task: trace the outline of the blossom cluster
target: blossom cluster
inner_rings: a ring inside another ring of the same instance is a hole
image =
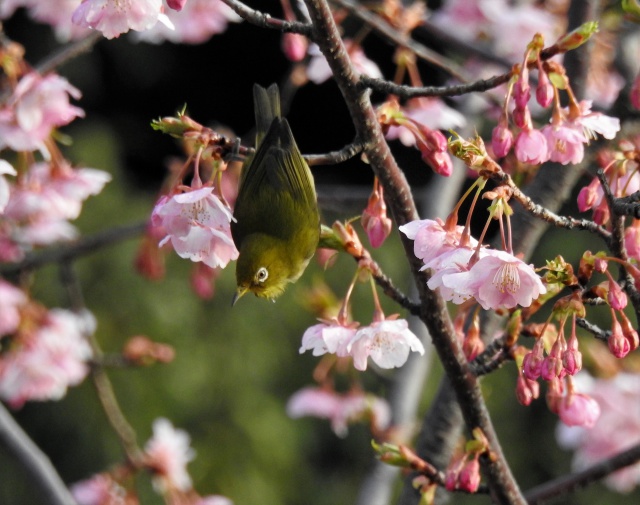
[[[517,306],[527,307],[541,295],[546,293],[546,288],[532,267],[508,252],[478,247],[477,241],[467,236],[466,246],[462,241],[464,227],[447,225],[440,220],[416,220],[400,227],[400,231],[414,241],[414,255],[424,262],[423,270],[431,270],[432,275],[427,284],[432,289],[438,289],[444,299],[460,305],[473,297],[484,309],[513,308]]]
[[[345,393],[339,393],[330,388],[316,387],[308,387],[295,392],[287,403],[287,414],[293,419],[305,416],[310,416],[329,420],[333,431],[336,435],[343,437],[347,435],[348,424],[369,417],[374,433],[381,433],[389,427],[391,420],[390,407],[384,399],[356,390]]]
[[[152,473],[154,488],[166,499],[166,503],[178,505],[232,505],[232,501],[223,496],[215,495],[201,497],[192,489],[192,481],[187,471],[187,464],[195,458],[195,452],[190,446],[190,437],[185,431],[174,428],[170,421],[160,417],[153,422],[153,436],[145,444],[141,465]],[[134,490],[126,487],[122,481],[126,481],[127,472],[114,473],[100,473],[88,479],[76,483],[70,488],[73,496],[79,505],[111,505],[120,504],[135,505],[139,503]]]
[[[322,322],[307,329],[303,336],[300,354],[310,349],[315,357],[326,353],[335,354],[339,357],[351,357],[355,368],[362,371],[366,370],[369,356],[379,368],[393,368],[402,366],[407,360],[411,351],[424,354],[424,346],[418,338],[409,328],[406,320],[392,317],[374,321],[371,325],[358,328],[355,324],[350,324],[337,320]]]
[[[47,310],[38,304],[30,300],[24,292],[6,281],[0,279],[0,344],[4,350],[0,357],[0,398],[15,408],[21,407],[27,401],[58,400],[64,396],[68,387],[77,385],[85,378],[89,371],[88,363],[93,354],[87,339],[95,330],[96,323],[91,313],[78,314],[62,309]]]

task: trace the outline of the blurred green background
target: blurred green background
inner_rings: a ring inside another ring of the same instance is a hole
[[[132,335],[143,334],[174,347],[177,355],[172,364],[108,371],[122,407],[142,444],[150,437],[152,420],[162,416],[190,434],[197,456],[188,469],[200,494],[224,494],[238,505],[329,505],[354,503],[363,476],[373,464],[369,430],[363,425],[351,426],[347,439],[336,438],[326,421],[306,418],[292,421],[285,414],[285,403],[294,391],[313,383],[311,375],[318,358],[297,354],[302,334],[316,319],[301,302],[315,279],[323,279],[342,297],[356,265],[342,256],[328,272],[313,262],[301,281],[291,288],[274,304],[248,296],[231,310],[230,302],[234,287],[233,264],[217,280],[215,297],[208,302],[197,298],[189,287],[190,262],[169,254],[165,279],[153,283],[139,276],[132,265],[140,241],[131,239],[79,259],[75,264],[87,306],[98,319],[97,337],[105,352],[117,352]],[[60,72],[84,93],[79,103],[88,115],[64,130],[74,139],[66,154],[77,164],[108,170],[114,179],[99,196],[90,199],[76,225],[87,234],[147,219],[165,174],[167,157],[181,155],[178,144],[148,127],[151,119],[172,113],[186,103],[193,118],[204,123],[222,122],[244,136],[252,127],[251,88],[255,81],[264,85],[279,81],[290,66],[281,53],[279,33],[243,25],[232,25],[227,33],[199,46],[186,46],[134,44],[128,37],[98,43],[94,50],[64,66]],[[124,461],[116,436],[109,428],[89,380],[58,402],[29,403],[13,415],[51,459],[66,483],[72,483]],[[509,364],[483,382],[488,401],[506,453],[524,490],[569,470],[571,454],[557,448],[554,435],[557,418],[548,412],[543,399],[524,409],[514,397],[515,369]],[[339,148],[352,140],[353,130],[333,82],[321,86],[309,85],[298,92],[288,115],[302,152],[315,153]],[[33,505],[41,500],[21,468],[0,447],[0,505]],[[32,24],[21,12],[4,26],[8,35],[27,47],[27,58],[35,64],[57,46],[48,28]],[[372,178],[365,164],[357,160],[342,166],[313,169],[318,185],[343,184],[366,189]],[[56,265],[39,271],[31,294],[49,307],[69,306]],[[407,269],[395,231],[391,238],[374,256],[402,290],[409,290]],[[596,485],[557,503],[578,504],[637,504],[640,490],[623,497]],[[431,175],[414,152],[402,163],[416,189],[429,182]],[[359,285],[353,298],[356,317],[366,325],[372,314],[371,296],[367,285]],[[562,255],[574,263],[585,248],[599,248],[587,234],[576,234]],[[388,376],[379,377],[371,370],[361,374],[367,389],[384,396],[387,391]],[[391,48],[372,39],[369,50],[389,76]],[[148,477],[142,476],[138,484],[142,504],[160,504],[162,499],[152,492]],[[541,242],[545,248],[536,257],[536,263],[554,255],[559,233],[551,233]],[[419,412],[425,412],[441,372],[435,362]],[[363,201],[342,205],[342,218],[354,216]],[[454,497],[453,503],[489,503],[486,497]],[[263,8],[277,12],[277,3],[271,2]],[[399,309],[383,300],[389,314]]]

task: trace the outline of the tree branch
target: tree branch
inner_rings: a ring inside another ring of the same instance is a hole
[[[479,427],[488,439],[493,457],[483,461],[490,489],[496,501],[507,504],[525,504],[524,500],[506,462],[493,427],[477,380],[467,363],[454,331],[444,302],[441,297],[426,287],[426,273],[420,271],[421,262],[413,253],[413,242],[403,237],[402,241],[422,302],[421,318],[428,328],[445,370],[454,387],[468,427],[472,428]],[[322,52],[327,59],[350,112],[358,137],[365,143],[365,153],[374,172],[383,186],[393,215],[397,224],[402,225],[419,217],[406,179],[396,163],[383,136],[368,94],[358,85],[359,79],[352,66],[328,5],[325,0],[306,0],[314,28],[315,38]]]
[[[297,21],[289,21],[271,17],[270,14],[258,11],[237,0],[221,0],[242,18],[246,21],[259,27],[279,30],[283,32],[287,32],[298,33],[310,37],[312,33],[312,28],[310,24]]]
[[[21,464],[43,496],[43,502],[52,505],[76,505],[75,501],[48,458],[22,429],[0,401],[0,440],[7,449]]]
[[[640,443],[606,460],[591,466],[579,472],[561,477],[545,483],[526,492],[525,496],[529,505],[539,505],[553,498],[565,495],[582,488],[605,477],[618,470],[640,461]]]

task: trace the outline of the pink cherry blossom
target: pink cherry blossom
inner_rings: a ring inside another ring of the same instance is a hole
[[[152,222],[154,226],[161,226],[165,229],[167,234],[160,242],[160,246],[170,242],[176,252],[180,257],[202,262],[213,268],[220,267],[224,268],[231,260],[237,259],[238,253],[230,234],[230,222],[233,218],[230,210],[218,197],[213,194],[213,187],[204,187],[168,197],[163,195],[157,202],[152,214]]]
[[[95,321],[89,313],[80,316],[62,309],[53,309],[48,312],[41,326],[30,334],[22,336],[0,359],[0,397],[14,407],[19,407],[29,400],[56,400],[63,397],[68,387],[79,384],[85,377],[89,370],[87,363],[91,356],[91,349],[84,335],[95,331]]]
[[[80,26],[99,30],[106,38],[111,39],[131,30],[144,31],[154,26],[158,20],[162,10],[162,0],[83,0],[73,13],[72,22]]]
[[[13,333],[18,330],[19,324],[21,319],[20,312],[20,307],[26,304],[28,299],[25,293],[11,284],[1,279],[0,280],[0,338]]]
[[[522,129],[517,136],[515,142],[515,151],[516,157],[520,162],[537,165],[544,162],[549,159],[548,148],[546,139],[542,132],[536,129]]]
[[[164,418],[154,420],[153,427],[153,436],[145,445],[144,449],[145,457],[145,465],[154,472],[154,485],[159,491],[166,492],[173,490],[186,491],[190,489],[192,484],[191,479],[186,469],[187,464],[195,458],[195,452],[190,446],[190,437],[185,431],[174,428],[170,421]]]
[[[463,275],[449,276],[445,285],[455,291],[465,295],[471,293],[485,310],[501,308],[512,308],[516,306],[528,307],[540,295],[546,293],[546,289],[533,268],[514,256],[504,251],[494,250],[486,250],[483,256]]]
[[[591,112],[592,100],[582,100],[579,105],[581,112],[580,116],[572,120],[575,126],[584,130],[585,137],[588,139],[596,139],[596,133],[601,135],[605,138],[610,140],[615,138],[616,134],[620,129],[620,119],[605,115],[599,112]],[[563,109],[564,114],[568,114],[567,109]]]
[[[451,301],[456,304],[461,304],[473,297],[475,292],[474,288],[469,285],[469,263],[475,251],[469,248],[461,247],[449,249],[426,264],[422,269],[427,269],[433,272],[427,283],[428,287],[433,290],[438,289],[441,296],[447,301]]]
[[[564,124],[553,124],[543,127],[542,132],[546,139],[550,160],[565,165],[569,163],[576,164],[582,161],[584,154],[584,145],[588,141],[581,131]]]
[[[635,444],[640,437],[640,417],[637,409],[628,407],[640,405],[640,374],[620,373],[614,377],[606,379],[594,379],[584,373],[578,375],[580,388],[591,396],[600,406],[601,414],[591,429],[575,426],[570,427],[559,423],[556,434],[561,445],[575,450],[572,464],[574,471],[579,471],[594,464],[607,459],[620,452],[628,449]],[[605,484],[618,492],[628,493],[640,484],[640,463],[636,463],[605,477]]]
[[[410,350],[424,355],[424,347],[416,335],[409,330],[407,321],[403,319],[376,321],[369,326],[360,328],[347,346],[347,352],[352,356],[355,368],[362,371],[367,369],[367,358],[370,357],[380,368],[389,368],[400,367],[407,361]]]
[[[16,151],[31,151],[38,150],[45,151],[44,140],[48,138],[54,128],[68,124],[76,118],[85,116],[83,110],[69,104],[69,96],[78,99],[81,95],[79,90],[69,84],[67,80],[53,73],[43,77],[36,72],[32,72],[22,77],[8,101],[0,110],[0,148],[8,147]]]
[[[330,420],[332,429],[336,435],[343,437],[347,435],[349,423],[360,419],[367,415],[371,418],[375,429],[382,430],[388,428],[391,419],[389,406],[386,401],[373,395],[355,391],[342,394],[324,388],[312,387],[307,387],[296,392],[289,400],[286,407],[288,416],[295,419],[305,416],[310,416]]]
[[[114,481],[112,477],[106,473],[102,473],[74,484],[69,488],[78,505],[126,505],[125,497],[127,492],[124,488]]]
[[[136,38],[153,43],[160,43],[166,40],[173,43],[200,44],[207,41],[213,36],[225,32],[230,22],[238,22],[242,19],[225,4],[219,0],[189,0],[181,11],[169,10],[165,13],[170,23],[157,23],[151,28],[136,34]]]
[[[73,23],[72,16],[79,4],[79,0],[50,0],[46,1],[32,0],[26,0],[25,3],[28,7],[30,16],[35,20],[52,26],[55,32],[56,37],[59,41],[63,42],[85,36],[89,33],[89,29]]]
[[[444,222],[438,218],[434,220],[429,219],[413,221],[399,227],[399,230],[406,235],[409,239],[414,240],[414,254],[426,264],[444,252],[453,249],[459,245],[464,227],[458,225],[451,231],[444,228]],[[469,246],[474,247],[478,242],[471,238]]]
[[[0,160],[0,214],[2,214],[9,200],[10,194],[10,187],[8,181],[2,176],[7,175],[12,175],[14,176],[18,174],[13,167],[5,160]]]
[[[640,220],[634,219],[631,225],[625,229],[624,238],[624,243],[626,251],[629,257],[635,259],[636,261],[640,261]]]
[[[319,356],[327,353],[336,354],[342,357],[346,356],[347,352],[346,348],[349,341],[353,338],[357,331],[355,326],[345,326],[334,320],[314,325],[306,330],[302,338],[302,344],[299,350],[301,354],[308,350],[312,350],[313,356]]]

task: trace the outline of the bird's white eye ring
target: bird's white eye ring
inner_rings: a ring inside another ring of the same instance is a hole
[[[257,272],[255,277],[258,282],[262,283],[267,279],[269,275],[268,270],[264,267],[260,267]]]

